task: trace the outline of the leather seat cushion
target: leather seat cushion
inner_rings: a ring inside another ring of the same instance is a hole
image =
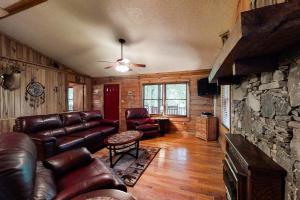
[[[78,137],[73,137],[65,136],[57,139],[58,149],[60,151],[65,151],[71,149],[82,147],[84,143],[84,138]]]
[[[99,120],[95,121],[90,121],[85,123],[85,127],[90,128],[92,128],[100,125],[101,123],[101,121]]]
[[[84,138],[85,142],[88,142],[97,140],[98,138],[105,137],[105,133],[104,135],[103,133],[98,131],[87,130],[85,131],[78,132],[68,135],[70,137],[77,137]]]
[[[92,162],[78,169],[76,169],[68,173],[61,177],[59,178],[61,179],[57,180],[59,190],[65,190],[65,189],[73,186],[73,185],[83,181],[86,180],[90,179],[95,176],[103,174],[111,174],[111,172],[107,166],[102,162],[98,159],[94,159]]]
[[[85,122],[94,121],[101,121],[99,120],[103,119],[102,115],[100,111],[83,111],[85,112],[81,112],[80,114]]]
[[[91,129],[90,130],[90,131],[95,132],[100,132],[106,135],[115,131],[116,129],[115,127],[107,126],[97,126],[99,127],[95,127]]]
[[[140,125],[136,127],[137,130],[146,131],[152,130],[156,130],[159,129],[159,125],[157,124],[143,124],[145,125]]]
[[[36,176],[35,181],[35,186],[33,194],[33,200],[37,200],[46,199],[44,200],[52,199],[56,196],[57,192],[57,190],[54,175],[52,171],[44,167],[42,163],[40,162],[41,161],[37,162]]]
[[[128,120],[128,122],[132,123],[136,126],[146,124],[148,123],[149,118],[141,118],[143,119],[138,119]]]

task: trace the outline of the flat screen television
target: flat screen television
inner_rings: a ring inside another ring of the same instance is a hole
[[[198,92],[198,96],[200,96],[215,95],[219,94],[220,89],[219,88],[216,83],[212,83],[210,84],[208,80],[208,78],[205,78],[203,79],[198,80],[197,85]]]

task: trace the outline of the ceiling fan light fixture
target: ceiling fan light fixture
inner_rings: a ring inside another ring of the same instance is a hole
[[[129,71],[129,67],[126,65],[122,64],[118,64],[115,68],[115,70],[119,72],[124,73]]]

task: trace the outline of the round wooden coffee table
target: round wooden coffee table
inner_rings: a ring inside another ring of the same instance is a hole
[[[130,155],[138,159],[139,142],[143,135],[143,133],[139,131],[129,130],[131,131],[127,131],[115,134],[110,136],[105,139],[105,143],[108,149],[109,149],[110,161],[110,166],[111,168],[126,154]],[[116,155],[122,154],[121,155],[114,163],[113,160],[113,152],[115,156]],[[129,151],[133,150],[131,149],[135,149],[136,151],[135,155],[131,154]]]

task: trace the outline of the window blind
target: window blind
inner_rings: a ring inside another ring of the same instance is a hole
[[[226,128],[230,129],[230,85],[223,85],[221,89],[221,101],[222,119],[222,123]]]

